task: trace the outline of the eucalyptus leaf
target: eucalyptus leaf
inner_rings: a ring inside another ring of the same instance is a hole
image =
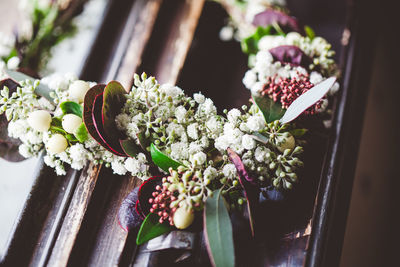
[[[163,170],[168,173],[169,172],[169,168],[171,168],[175,170],[180,166],[183,165],[183,164],[174,160],[162,152],[152,143],[150,146],[150,149],[151,157],[153,161],[157,166]]]
[[[284,112],[284,110],[281,106],[281,105],[273,101],[273,100],[266,96],[260,96],[252,95],[252,100],[253,98],[254,102],[259,109],[262,113],[264,117],[266,122],[269,123],[279,119],[283,116]]]
[[[78,116],[82,118],[83,110],[82,106],[75,102],[71,101],[65,101],[60,104],[60,107],[64,115],[67,114],[73,114]]]
[[[213,197],[209,196],[206,201],[204,209],[204,235],[206,238],[206,244],[210,258],[214,266],[219,267],[227,267],[235,265],[235,258],[233,242],[232,226],[228,212],[221,194],[221,190],[217,190],[213,192]]]
[[[88,138],[88,132],[86,128],[84,123],[82,123],[77,129],[74,134],[77,140],[82,143],[86,141]]]
[[[334,84],[336,80],[336,77],[331,77],[313,87],[305,93],[292,102],[292,103],[288,108],[284,116],[280,120],[281,124],[289,123],[295,119],[306,110],[317,102],[326,95],[330,89]]]
[[[50,92],[54,91],[52,90],[46,85],[42,83],[41,83],[36,87],[35,92],[35,93],[45,98],[53,104],[54,104],[53,98],[50,97]],[[5,69],[5,71],[7,74],[8,75],[17,82],[28,80],[32,81],[32,84],[35,80],[35,79],[23,73],[11,70]]]
[[[264,144],[270,143],[269,142],[269,138],[258,132],[254,132],[251,136],[253,139]]]
[[[160,217],[156,214],[153,213],[149,213],[144,220],[140,228],[137,236],[136,243],[138,245],[140,245],[154,238],[166,233],[171,232],[172,228],[168,223],[164,222],[165,223],[160,223],[159,220]]]

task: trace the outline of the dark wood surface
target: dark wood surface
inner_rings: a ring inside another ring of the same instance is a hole
[[[214,100],[219,109],[237,107],[248,102],[248,92],[240,82],[247,67],[247,58],[240,50],[240,46],[236,41],[224,42],[218,39],[218,32],[228,18],[223,9],[215,3],[202,0],[191,1],[175,0],[137,0],[133,1],[111,1],[91,53],[88,56],[81,78],[106,82],[113,79],[119,80],[128,88],[132,85],[132,73],[145,71],[162,82],[176,83],[189,94],[200,91]],[[141,182],[133,177],[113,175],[110,169],[89,163],[81,173],[71,171],[71,175],[65,178],[54,179],[53,174],[43,174],[34,189],[11,247],[2,266],[130,266],[135,260],[135,233],[126,233],[118,225],[116,216],[122,199]],[[265,223],[265,234],[257,244],[253,254],[248,254],[256,264],[264,266],[321,266],[336,265],[334,259],[340,249],[343,231],[332,228],[341,226],[347,212],[346,207],[338,214],[335,207],[348,203],[349,181],[342,185],[343,175],[350,181],[355,162],[344,157],[344,146],[352,143],[351,152],[345,157],[353,157],[358,144],[354,140],[359,136],[359,132],[348,129],[349,118],[344,117],[360,92],[360,74],[354,70],[361,63],[353,64],[357,37],[352,35],[349,41],[349,50],[341,54],[345,64],[342,89],[335,115],[335,126],[331,132],[323,132],[313,138],[310,152],[306,159],[308,163],[303,175],[304,179],[287,204],[267,206],[269,219]],[[316,28],[318,34],[328,33],[328,40],[333,41],[340,39],[345,23],[332,16],[305,21]],[[290,0],[295,16],[297,11],[307,20],[307,15],[319,12],[310,8],[316,1],[304,1],[302,7]],[[353,119],[360,119],[363,108],[362,100],[355,111]],[[344,0],[334,5],[345,13]],[[337,204],[338,194],[344,193],[343,203]],[[358,25],[350,24],[350,32]],[[336,41],[334,45],[337,51],[340,44]],[[44,167],[42,172],[52,172]],[[34,225],[32,233],[28,225]],[[317,200],[317,189],[321,180]],[[338,234],[336,239],[330,233]],[[24,255],[19,257],[21,249]]]

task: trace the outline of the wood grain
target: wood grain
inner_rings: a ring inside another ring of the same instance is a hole
[[[133,75],[141,63],[143,53],[146,45],[149,39],[162,2],[164,0],[142,0],[140,1],[136,1],[133,8],[133,11],[128,19],[126,31],[131,33],[130,39],[127,47],[122,51],[123,55],[121,58],[122,60],[119,65],[112,68],[109,76],[112,75],[128,90],[132,85]],[[114,73],[113,69],[117,69],[116,74]]]
[[[51,266],[66,266],[68,262],[69,256],[75,241],[90,200],[93,191],[97,181],[99,173],[101,169],[101,165],[95,165],[92,162],[85,167],[80,176],[68,210],[65,216],[65,219],[62,225],[56,242],[48,264]]]
[[[178,15],[174,17],[169,29],[168,39],[162,49],[160,57],[154,73],[160,83],[168,83],[175,84],[182,68],[185,60],[195,32],[195,30],[203,8],[205,0],[198,0],[194,1],[190,0],[186,0],[180,8]]]

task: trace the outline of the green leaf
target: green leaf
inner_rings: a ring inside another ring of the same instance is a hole
[[[170,225],[165,222],[161,224],[159,221],[159,216],[153,213],[149,213],[146,217],[142,224],[140,228],[137,236],[136,243],[138,245],[140,245],[154,238],[166,233],[171,232],[172,228]]]
[[[77,142],[78,140],[74,135],[70,134],[66,134],[65,137],[69,142]]]
[[[304,28],[305,32],[308,38],[309,37],[312,41],[315,37],[315,33],[314,30],[310,27],[306,25]]]
[[[142,152],[142,148],[137,145],[134,140],[130,139],[125,139],[127,140],[120,140],[120,143],[123,150],[127,155],[133,158],[137,156],[138,153]]]
[[[75,102],[71,101],[65,101],[60,104],[60,107],[64,115],[67,114],[74,114],[82,118],[83,111],[82,106]]]
[[[75,136],[77,140],[81,143],[85,142],[88,138],[88,133],[84,123],[82,123],[78,128],[75,133]]]
[[[266,27],[263,27],[259,26],[253,34],[243,39],[241,43],[242,51],[247,54],[256,54],[258,51],[258,43],[260,39],[264,36],[269,35],[271,34],[272,26],[270,25]]]
[[[308,130],[306,129],[292,129],[294,130],[290,130],[289,133],[290,133],[295,137],[300,137],[307,133]]]
[[[26,81],[24,80],[29,80],[33,83],[36,79],[33,78],[23,73],[6,69],[5,70],[5,71],[7,74],[8,75],[17,82]],[[52,90],[46,85],[42,83],[41,83],[36,87],[35,92],[35,93],[45,98],[53,104],[54,104],[53,98],[50,97],[50,92],[54,91]]]
[[[66,135],[67,134],[63,128],[62,125],[62,121],[61,119],[57,117],[53,117],[51,122],[50,131],[60,133],[64,135]]]
[[[180,166],[183,165],[183,164],[172,159],[163,153],[152,143],[150,146],[150,149],[151,157],[153,161],[157,166],[163,170],[168,173],[170,167],[175,170]]]
[[[262,113],[264,117],[266,122],[269,123],[279,119],[284,115],[285,111],[281,106],[281,105],[273,101],[273,100],[266,96],[260,96],[252,95],[253,100],[256,105],[260,110]]]
[[[225,267],[234,266],[235,262],[235,258],[233,242],[232,226],[228,212],[221,194],[221,190],[217,190],[213,192],[213,196],[207,198],[204,210],[204,233],[206,238],[206,242],[209,254],[214,266],[219,267]]]

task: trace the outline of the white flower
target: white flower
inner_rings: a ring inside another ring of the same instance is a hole
[[[28,158],[33,156],[33,155],[30,151],[30,150],[29,146],[25,145],[26,144],[21,144],[19,147],[19,152],[23,157]]]
[[[200,93],[195,93],[193,96],[195,101],[199,104],[203,104],[205,101],[205,96],[199,92]]]
[[[241,114],[240,110],[239,110],[235,108],[232,109],[228,112],[227,117],[228,121],[232,123],[236,123],[238,119],[241,115]]]
[[[166,96],[170,96],[170,97],[174,98],[178,96],[183,95],[183,90],[180,88],[171,84],[164,84],[160,86],[160,91],[166,94]]]
[[[263,163],[266,162],[268,163],[267,155],[270,151],[269,149],[263,146],[258,146],[255,151],[254,154],[255,159],[259,162]]]
[[[187,120],[185,118],[186,116],[187,110],[182,106],[178,106],[175,110],[175,116],[177,119],[178,123],[183,123]]]
[[[246,88],[251,88],[257,81],[257,74],[252,70],[250,70],[246,72],[244,77],[243,77],[242,81]]]
[[[198,109],[201,113],[202,114],[208,117],[208,116],[215,115],[217,110],[216,109],[212,100],[208,98],[207,97],[203,104],[200,104]]]
[[[235,165],[230,163],[231,164],[227,164],[224,166],[222,171],[225,177],[231,179],[235,179],[237,175],[237,171]]]
[[[248,127],[250,131],[258,131],[264,128],[265,127],[265,123],[264,119],[260,116],[254,115],[256,116],[250,116],[247,121],[247,127]]]
[[[190,124],[187,128],[187,133],[189,137],[195,140],[197,140],[199,137],[198,132],[197,128],[198,130],[198,123],[192,123],[194,124]]]
[[[313,71],[312,73],[311,71],[310,78],[310,82],[315,85],[323,81],[323,79],[322,75],[317,72]]]
[[[247,134],[242,137],[242,144],[243,148],[248,149],[246,150],[250,150],[254,148],[256,144],[255,140],[249,135],[248,136]]]
[[[172,158],[179,159],[187,159],[189,156],[187,144],[186,144],[182,142],[176,142],[178,143],[173,143],[171,146],[171,151],[170,155]]]
[[[223,41],[228,41],[232,39],[234,34],[234,29],[230,26],[226,26],[222,28],[219,33],[219,38]]]
[[[211,135],[214,137],[218,136],[222,131],[223,129],[223,125],[221,121],[218,116],[214,116],[205,122],[207,130],[211,133]]]
[[[218,175],[218,174],[217,170],[213,167],[210,166],[206,168],[203,173],[205,179],[207,179],[211,180],[217,177]]]
[[[206,154],[203,152],[198,152],[195,154],[190,156],[190,162],[191,162],[193,166],[200,166],[204,164],[206,162],[207,158]]]
[[[182,137],[183,134],[185,134],[185,130],[183,126],[179,124],[175,123],[171,123],[167,126],[166,131],[168,135],[174,135]]]
[[[73,145],[69,148],[70,157],[71,157],[73,161],[85,161],[85,156],[88,152],[84,147],[82,144],[78,143]]]
[[[118,174],[119,175],[125,175],[127,171],[127,170],[124,165],[124,164],[117,160],[113,160],[115,161],[111,162],[111,167],[114,173]]]

